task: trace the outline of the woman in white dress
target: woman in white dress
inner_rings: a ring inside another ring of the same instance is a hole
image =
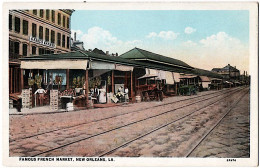
[[[99,103],[106,103],[106,90],[104,86],[103,85],[101,89],[99,89]]]

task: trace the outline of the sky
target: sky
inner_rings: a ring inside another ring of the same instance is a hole
[[[92,49],[96,48],[101,49],[105,52],[122,54],[136,47],[166,56],[181,60],[194,67],[209,70],[213,68],[220,68],[229,64],[238,68],[241,72],[248,71],[249,67],[249,11],[245,10],[167,10],[118,10],[76,10],[72,15],[71,25],[72,35],[77,31],[77,40],[83,41],[85,49]]]

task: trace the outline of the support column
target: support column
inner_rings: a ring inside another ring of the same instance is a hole
[[[20,71],[21,85],[21,92],[24,87],[24,80],[23,71],[24,71],[21,67]]]
[[[114,70],[112,70],[111,80],[112,90],[113,95],[115,91],[114,90]]]
[[[176,92],[175,94],[177,97],[178,93],[178,86],[176,85],[178,85],[175,81],[175,92]]]
[[[69,69],[67,69],[66,72],[66,88],[68,91],[69,87]]]
[[[134,98],[133,91],[133,71],[130,71],[131,75],[131,94],[132,102]]]
[[[87,109],[88,107],[88,100],[89,102],[88,97],[88,69],[86,69],[85,78],[85,86],[86,92],[85,90],[86,104]]]

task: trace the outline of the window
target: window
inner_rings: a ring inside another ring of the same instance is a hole
[[[42,9],[40,9],[40,17],[44,18],[43,17],[44,13],[44,10]]]
[[[36,37],[36,33],[37,25],[33,23],[32,24],[32,36],[35,37]]]
[[[23,33],[24,35],[28,35],[28,21],[24,20],[23,21]]]
[[[15,31],[18,33],[20,33],[20,18],[16,17],[15,18]]]
[[[52,22],[55,23],[55,12],[56,11],[52,10]]]
[[[14,51],[14,42],[9,40],[9,54],[10,56],[13,55]]]
[[[60,46],[61,44],[61,35],[62,34],[58,33],[57,38],[57,46]]]
[[[41,26],[39,26],[39,39],[43,39],[43,27]]]
[[[67,18],[67,28],[70,28],[70,20],[71,19]]]
[[[54,51],[53,50],[49,53],[54,54]]]
[[[12,15],[9,14],[9,30],[12,30]]]
[[[46,20],[49,20],[50,16],[50,10],[47,9],[46,12]]]
[[[19,55],[19,48],[20,50],[19,46],[19,42],[14,42],[14,53],[18,55]]]
[[[32,46],[32,55],[36,55],[36,47],[34,46]]]
[[[70,43],[70,39],[71,38],[67,37],[67,47],[69,50]]]
[[[62,14],[58,13],[58,25],[61,25],[61,15]]]
[[[65,47],[65,35],[63,35],[62,38],[62,47],[66,48]]]
[[[45,35],[45,41],[49,41],[49,30],[50,29],[46,28]]]
[[[50,54],[51,53],[50,50],[46,50],[46,54]]]
[[[23,56],[27,56],[27,44],[23,44]]]
[[[55,33],[52,29],[51,32],[51,43],[55,43]]]
[[[65,22],[66,18],[67,17],[63,16],[63,27],[65,27]]]
[[[37,10],[33,10],[33,14],[36,15],[37,15]]]
[[[45,54],[44,53],[44,49],[43,48],[39,48],[39,55]]]

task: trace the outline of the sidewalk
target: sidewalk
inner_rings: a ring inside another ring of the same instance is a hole
[[[21,112],[18,112],[16,108],[9,109],[9,115],[27,115],[40,114],[57,113],[72,112],[86,109],[83,106],[82,108],[74,107],[74,110],[72,111],[66,111],[66,109],[52,110],[51,111],[49,104],[48,106],[34,107],[30,109],[28,108],[23,108],[22,107]],[[105,108],[109,107],[122,106],[127,104],[129,103],[116,103],[118,104],[112,103],[108,103],[110,104],[94,104],[93,108]]]
[[[55,113],[59,113],[66,112],[66,110],[65,109],[53,110],[50,109],[50,106],[42,106],[40,107],[34,107],[30,109],[28,108],[23,108],[22,107],[21,112],[18,112],[16,108],[9,109],[9,115],[25,115],[40,114]]]

